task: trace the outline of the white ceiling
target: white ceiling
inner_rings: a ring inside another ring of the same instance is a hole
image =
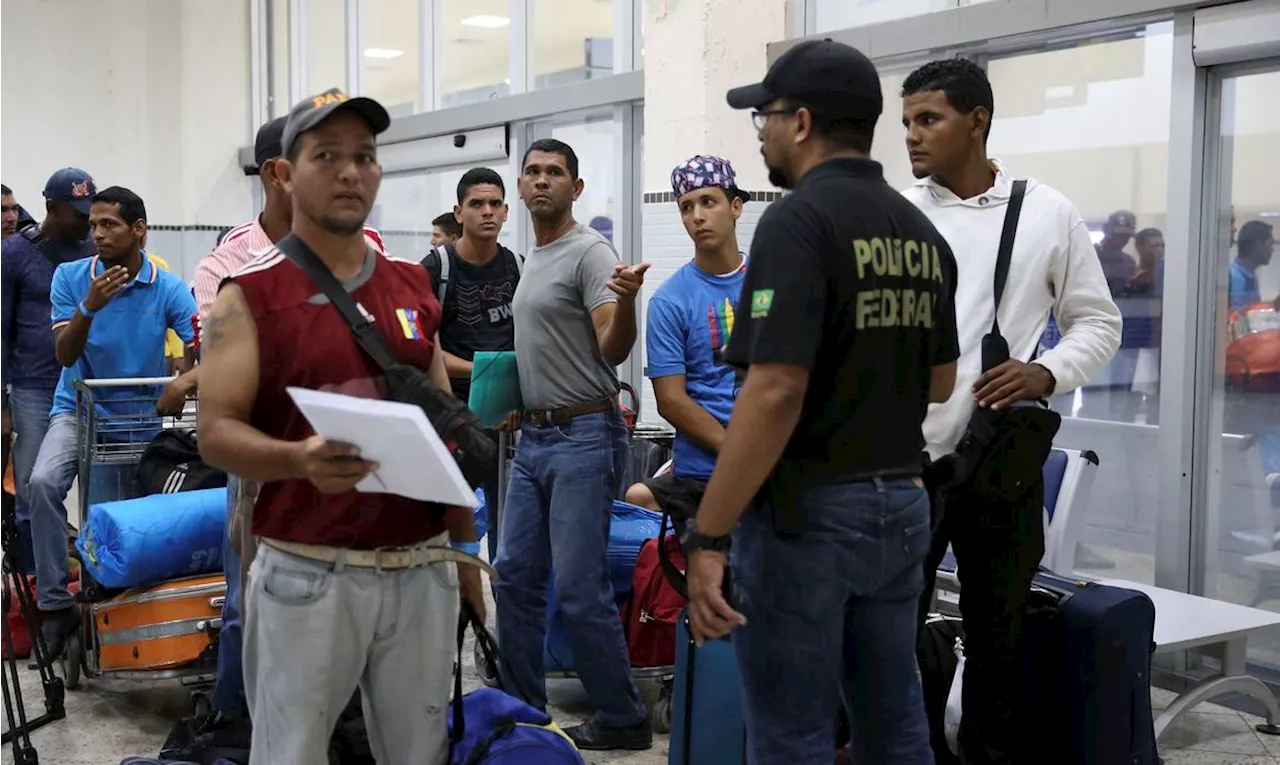
[[[501,83],[508,79],[510,27],[486,28],[461,24],[463,20],[478,16],[509,17],[508,0],[438,0],[443,4],[442,59],[442,92],[454,92]],[[415,101],[418,91],[419,53],[419,0],[367,0],[363,49],[376,48],[405,51],[405,55],[390,59],[365,58],[365,90],[390,104]],[[614,0],[536,0],[533,4],[533,63],[536,75],[584,66],[584,39],[614,37]],[[432,51],[421,51],[428,57]]]

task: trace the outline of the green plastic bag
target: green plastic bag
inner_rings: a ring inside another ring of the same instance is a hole
[[[494,352],[480,351],[474,354],[471,385],[468,406],[477,416],[484,427],[493,428],[505,421],[509,412],[523,410],[515,352],[511,351]]]

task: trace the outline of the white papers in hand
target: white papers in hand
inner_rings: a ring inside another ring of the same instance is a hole
[[[371,493],[390,493],[413,499],[473,508],[479,506],[479,500],[464,478],[458,466],[420,407],[405,403],[363,398],[289,386],[286,390],[316,433],[331,441],[348,443],[358,448],[361,458],[379,463],[379,469],[357,484],[357,491]]]

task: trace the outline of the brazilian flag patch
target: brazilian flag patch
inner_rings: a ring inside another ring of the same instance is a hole
[[[750,318],[761,318],[767,316],[771,307],[774,295],[774,289],[754,290],[752,294]]]

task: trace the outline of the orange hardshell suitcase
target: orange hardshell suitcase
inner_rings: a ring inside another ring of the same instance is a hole
[[[149,587],[131,589],[107,601],[94,604],[93,610],[98,648],[98,671],[165,670],[181,668],[202,658],[215,644],[221,624],[221,615],[226,589],[225,576],[220,573],[173,580]]]

